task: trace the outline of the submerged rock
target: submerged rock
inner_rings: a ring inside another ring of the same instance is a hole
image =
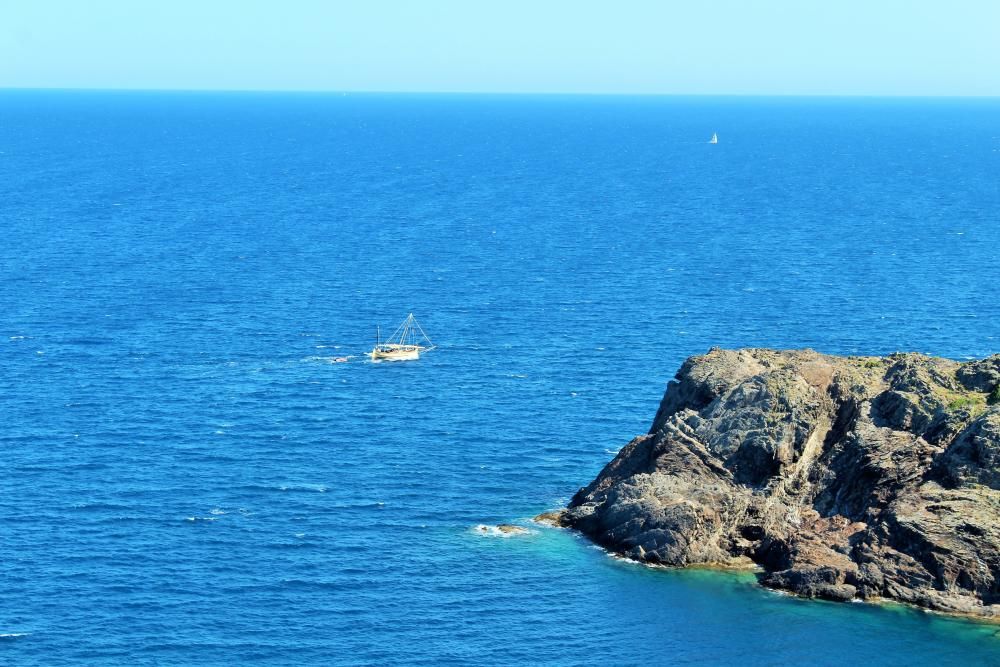
[[[510,524],[486,525],[479,524],[475,528],[476,531],[484,535],[505,536],[528,534],[529,530],[523,527]]]
[[[885,357],[834,357],[809,351],[715,350],[687,360],[668,387],[649,432],[628,443],[588,487],[580,489],[564,512],[543,514],[539,520],[578,529],[612,551],[640,562],[678,566],[703,564],[740,565],[749,559],[763,567],[762,583],[808,596],[837,600],[886,598],[948,612],[1000,617],[1000,406],[990,397],[998,393],[1000,355],[964,364],[912,353]]]
[[[522,534],[526,534],[529,532],[526,528],[514,525],[508,524],[498,524],[496,527],[499,532],[503,534],[513,535]]]

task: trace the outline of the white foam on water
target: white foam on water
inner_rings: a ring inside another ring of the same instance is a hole
[[[32,634],[29,632],[19,632],[17,633],[0,633],[0,639],[11,639],[29,636]]]
[[[304,484],[300,485],[282,485],[275,488],[281,491],[313,491],[321,493],[325,493],[329,489],[325,485],[315,484]]]
[[[209,513],[213,515],[224,515],[228,513],[228,512],[220,508],[213,508]]]
[[[656,569],[670,569],[665,566],[659,564],[653,563],[640,562],[609,551],[601,547],[598,547],[599,550],[604,552],[610,558],[617,563],[628,566],[645,567]]]

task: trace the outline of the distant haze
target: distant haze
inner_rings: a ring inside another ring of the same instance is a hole
[[[173,0],[153,3],[121,0],[0,0],[0,87],[464,92],[1000,96],[1000,3],[995,0],[853,0],[667,1],[645,0],[507,0],[501,1],[447,0],[337,2],[317,0]]]

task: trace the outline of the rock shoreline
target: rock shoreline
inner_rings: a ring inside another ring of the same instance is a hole
[[[897,354],[884,357],[838,357],[809,351],[717,350],[688,359],[668,387],[649,432],[626,445],[589,485],[579,490],[566,509],[538,519],[578,530],[614,553],[644,563],[672,566],[713,565],[728,567],[760,566],[762,584],[801,595],[842,601],[887,599],[939,611],[1000,620],[1000,355],[965,363],[915,354]]]

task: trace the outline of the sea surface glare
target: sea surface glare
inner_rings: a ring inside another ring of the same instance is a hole
[[[565,504],[630,438],[647,430],[667,382],[685,358],[714,346],[810,347],[831,354],[880,354],[907,349],[964,360],[1000,352],[1000,100],[418,96],[5,91],[0,103],[0,663],[14,665],[113,664],[628,665],[1000,665],[999,628],[891,606],[809,602],[757,588],[752,574],[652,570],[612,558],[573,533],[530,524],[530,516]],[[362,353],[412,311],[439,347],[416,362],[369,364]],[[529,527],[531,534],[505,538],[475,530],[506,521]]]

